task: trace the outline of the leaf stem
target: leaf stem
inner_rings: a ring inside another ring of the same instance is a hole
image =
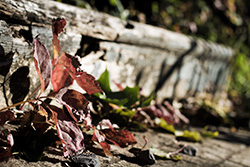
[[[32,95],[29,95],[26,101],[28,101],[38,90],[41,86],[41,84],[39,84],[35,90],[30,94]],[[22,109],[24,105],[24,104],[23,102],[23,105],[19,108]]]
[[[19,105],[27,103],[27,102],[31,102],[35,100],[36,99],[31,99],[17,103],[14,104],[1,109],[0,108],[0,112],[6,110],[10,108],[12,108]]]
[[[182,147],[176,151],[168,153],[170,154],[168,155],[174,155],[179,153],[188,145],[184,144],[183,147]]]

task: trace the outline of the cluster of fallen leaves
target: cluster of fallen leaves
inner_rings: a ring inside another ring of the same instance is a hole
[[[112,155],[109,142],[121,147],[125,147],[138,143],[133,135],[126,129],[144,131],[148,128],[161,128],[180,137],[195,141],[200,141],[202,133],[198,132],[182,131],[175,130],[174,125],[181,123],[189,124],[189,120],[182,114],[178,108],[166,101],[160,104],[152,104],[153,95],[146,97],[141,94],[141,89],[139,86],[123,88],[120,84],[116,84],[120,90],[115,92],[111,90],[109,80],[109,74],[106,69],[97,81],[93,76],[83,71],[80,67],[79,57],[71,55],[61,51],[60,43],[58,36],[63,30],[66,24],[64,19],[59,18],[54,20],[52,24],[53,38],[53,55],[52,60],[46,48],[37,37],[34,40],[34,47],[33,56],[35,65],[41,85],[34,91],[41,90],[35,98],[30,97],[26,100],[0,110],[0,160],[6,159],[16,154],[23,154],[28,160],[35,161],[41,158],[44,148],[56,142],[63,146],[63,153],[64,157],[72,157],[78,161],[78,155],[88,147],[86,144],[98,142],[107,156]],[[174,153],[162,153],[159,149],[143,150],[136,151],[136,156],[141,157],[154,155],[170,159],[181,160],[176,154],[180,151]],[[15,133],[6,128],[6,123],[10,121],[21,126]],[[73,84],[75,81],[86,93],[82,93],[69,87]],[[47,96],[40,96],[48,87],[51,82],[53,89]],[[219,135],[218,134],[207,132],[205,128],[202,134],[213,136]],[[15,106],[22,106],[17,110]],[[152,163],[151,158],[148,162]],[[125,127],[125,130],[120,130]]]
[[[22,139],[27,139],[28,134],[35,133],[38,137],[30,142],[39,142],[37,140],[49,132],[50,128],[56,128],[58,139],[60,140],[63,147],[64,156],[67,157],[85,149],[84,140],[84,133],[79,124],[83,125],[85,129],[89,130],[90,128],[94,129],[93,138],[91,139],[100,143],[106,155],[110,155],[111,154],[109,150],[110,147],[106,140],[108,140],[120,146],[126,146],[129,144],[136,143],[136,141],[131,133],[125,130],[115,130],[110,123],[109,128],[106,132],[102,132],[92,126],[90,112],[88,109],[88,105],[89,101],[85,98],[85,95],[69,87],[74,81],[89,95],[102,92],[102,90],[98,83],[93,76],[81,70],[78,56],[73,56],[61,51],[60,43],[58,36],[63,30],[66,24],[65,19],[54,19],[52,24],[53,36],[53,57],[52,60],[47,49],[36,36],[34,40],[33,58],[34,58],[35,65],[40,81],[40,93],[34,98],[30,98],[25,101],[18,103],[1,110],[0,115],[0,136],[1,142],[6,144],[0,148],[1,160],[12,156],[12,147],[14,147],[18,141],[13,139],[12,133],[4,126],[7,121],[17,121],[21,126],[20,131],[25,132],[26,136],[24,135]],[[52,83],[53,89],[51,93],[47,96],[43,97],[40,94],[47,89],[50,82]],[[21,110],[13,109],[16,105],[22,105],[25,111]],[[37,148],[33,145],[28,147],[32,147],[33,151]],[[25,150],[28,158],[30,154],[28,155],[27,150]],[[17,114],[22,112],[21,116]],[[16,138],[21,140],[20,136]],[[15,149],[16,152],[21,150]]]
[[[107,70],[105,70],[98,80],[103,91],[103,93],[97,93],[93,95],[97,98],[92,97],[92,108],[91,110],[94,117],[96,113],[96,120],[105,118],[110,120],[121,127],[125,127],[134,130],[144,131],[148,128],[160,128],[168,132],[174,134],[178,138],[182,138],[186,140],[197,142],[201,141],[203,136],[212,137],[218,136],[218,132],[210,132],[206,126],[202,131],[176,130],[174,125],[188,124],[190,123],[189,119],[182,114],[180,110],[182,108],[182,104],[176,101],[170,102],[172,100],[165,100],[161,103],[157,103],[153,101],[154,96],[145,97],[141,95],[139,86],[122,88],[122,86],[118,84],[116,85],[119,87],[120,91],[113,92],[110,87],[109,78],[109,74]]]

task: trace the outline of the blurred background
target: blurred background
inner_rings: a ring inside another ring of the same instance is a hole
[[[249,128],[250,124],[249,120],[250,114],[250,63],[250,12],[248,9],[250,6],[250,1],[242,0],[171,0],[56,0],[56,1],[69,4],[88,9],[104,12],[126,20],[132,20],[160,27],[177,32],[202,38],[206,40],[223,44],[229,46],[235,50],[235,57],[232,66],[231,77],[228,83],[228,96],[232,103],[234,112],[240,117],[239,122],[244,121],[244,126]]]

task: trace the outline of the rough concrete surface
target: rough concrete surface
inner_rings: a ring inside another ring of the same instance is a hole
[[[146,132],[134,132],[136,138],[138,142],[136,146],[140,148],[144,145],[143,135],[148,139],[148,144],[145,149],[153,147],[160,149],[166,152],[174,152],[180,148],[179,144],[185,144],[194,147],[197,151],[196,156],[191,156],[186,154],[180,153],[179,154],[182,158],[182,160],[177,162],[170,160],[157,159],[155,164],[150,166],[157,167],[228,167],[246,167],[250,166],[250,159],[249,161],[250,153],[250,132],[242,131],[232,133],[229,129],[219,128],[220,134],[217,138],[207,138],[202,140],[202,142],[197,142],[177,141],[174,136],[174,135],[166,133],[150,130]],[[128,151],[131,147],[125,148],[120,148],[116,146],[112,145],[111,148],[113,155],[112,157],[105,157],[99,148],[96,148],[94,152],[96,153],[101,163],[101,167],[128,167],[149,166],[151,165],[143,165],[135,159],[133,154]],[[12,159],[7,162],[0,163],[0,166],[3,167],[7,166],[10,167],[22,166],[29,167],[41,167],[39,166],[48,167],[53,167],[72,166],[72,164],[61,156],[62,150],[55,148],[48,148],[45,153],[44,157],[41,161],[37,162],[28,162],[24,160],[20,159]]]

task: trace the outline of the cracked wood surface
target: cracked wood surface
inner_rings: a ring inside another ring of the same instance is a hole
[[[20,66],[28,66],[31,83],[30,91],[40,83],[35,72],[32,60],[32,41],[37,34],[52,55],[52,39],[51,22],[53,18],[60,17],[64,17],[68,23],[65,32],[60,35],[62,50],[71,54],[81,56],[82,68],[98,78],[105,68],[109,69],[112,80],[125,86],[134,86],[138,84],[143,88],[142,93],[147,96],[153,91],[157,91],[158,98],[173,97],[181,98],[193,95],[198,92],[211,91],[215,93],[224,89],[226,81],[230,73],[230,65],[233,55],[233,50],[225,46],[170,31],[160,28],[131,21],[127,21],[99,12],[84,9],[48,0],[0,0],[0,44],[3,48],[6,54],[10,52],[15,52],[12,64],[8,76],[11,76]],[[5,102],[4,98],[0,98],[0,107],[4,106]],[[6,92],[7,97],[13,96],[8,88]],[[111,82],[112,89],[116,88],[115,84]],[[0,77],[0,84],[3,80],[2,75]],[[3,97],[2,92],[0,92],[0,97]],[[10,105],[11,103],[11,98],[8,99]],[[8,87],[8,81],[4,84]]]
[[[17,1],[9,0],[4,0],[0,2],[0,18],[5,20],[10,23],[27,25],[32,24],[37,24],[46,27],[51,24],[52,18],[63,17],[68,21],[68,29],[73,32],[87,36],[90,36],[99,39],[118,42],[150,47],[182,53],[189,50],[193,41],[197,41],[197,47],[194,54],[200,54],[210,50],[212,55],[226,58],[232,56],[233,52],[231,49],[223,46],[195,39],[182,34],[173,32],[160,28],[130,21],[125,21],[115,17],[102,13],[71,6],[53,1],[43,0],[45,1],[33,0],[15,0]]]

